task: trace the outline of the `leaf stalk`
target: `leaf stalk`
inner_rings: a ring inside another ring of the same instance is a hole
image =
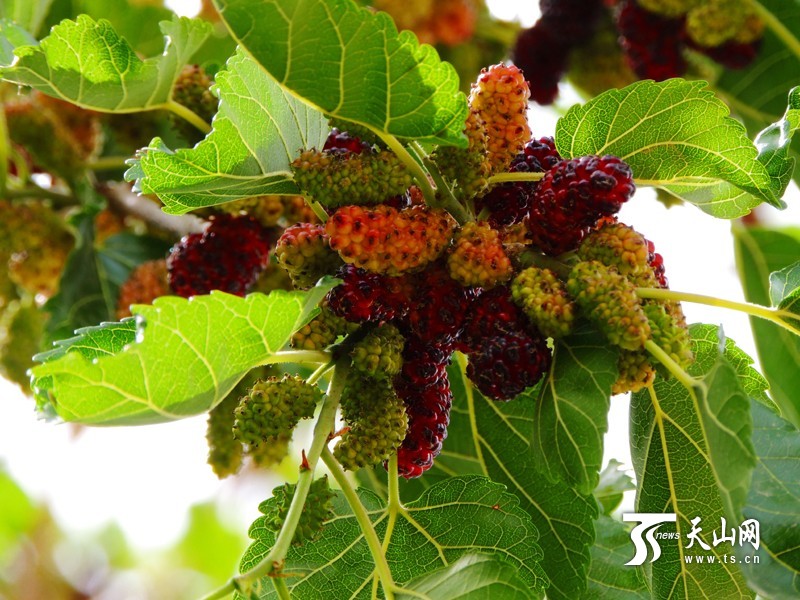
[[[384,550],[366,511],[357,494],[338,462],[327,447],[322,451],[322,459],[341,488],[351,508],[364,536],[375,564],[376,571],[387,600],[394,600],[395,585],[386,559]]]
[[[164,107],[171,112],[185,120],[195,127],[204,134],[209,134],[212,130],[211,126],[207,123],[198,115],[193,111],[187,107],[171,99]]]
[[[248,571],[233,578],[219,590],[204,598],[203,600],[214,600],[222,597],[235,590],[249,590],[259,579],[273,575],[277,571],[276,566],[282,565],[292,543],[314,475],[315,469],[324,450],[334,426],[337,409],[349,368],[349,359],[336,362],[334,373],[315,425],[312,442],[306,455],[308,468],[301,469],[296,486],[294,496],[283,525],[272,548],[258,564]]]

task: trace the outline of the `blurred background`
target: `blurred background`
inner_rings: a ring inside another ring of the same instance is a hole
[[[206,463],[205,416],[146,428],[82,428],[42,421],[35,415],[33,403],[15,386],[0,379],[0,600],[92,598],[120,600],[197,598],[235,573],[237,562],[247,544],[246,529],[258,515],[257,505],[279,484],[294,477],[297,465],[287,459],[275,473],[249,471],[220,482]],[[650,190],[639,190],[635,199],[623,207],[619,217],[649,238],[664,257],[671,289],[744,300],[736,273],[730,223],[712,218],[689,206],[664,207]],[[684,305],[688,321],[722,324],[727,335],[754,357],[756,352],[746,316],[702,306]],[[613,398],[606,444],[606,459],[617,458],[632,475],[628,445],[628,399],[622,396]],[[558,116],[582,98],[566,83],[561,83],[559,99],[550,107],[533,106],[529,115],[534,136],[553,135]],[[494,17],[529,27],[538,17],[538,1],[486,0]],[[766,224],[800,224],[800,194],[793,183],[787,199],[789,210],[759,209],[758,218]],[[193,16],[202,8],[200,0],[166,0],[165,5],[182,15]],[[623,502],[622,511],[632,509],[632,491]]]

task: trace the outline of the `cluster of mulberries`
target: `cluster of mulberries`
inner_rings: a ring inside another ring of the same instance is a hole
[[[632,83],[634,74],[640,78],[660,81],[685,75],[689,65],[684,53],[687,49],[702,53],[727,68],[742,69],[753,61],[760,47],[764,25],[749,0],[540,0],[541,18],[534,26],[520,32],[512,52],[513,62],[531,77],[531,97],[541,104],[552,104],[558,93],[558,83],[566,73],[576,86],[592,95]]]
[[[704,54],[726,67],[738,69],[746,66],[756,57],[763,33],[764,25],[754,9],[747,0],[625,0],[617,12],[617,25],[621,38],[622,46],[631,67],[639,77],[659,81],[683,75],[688,68],[683,49],[688,48]]]

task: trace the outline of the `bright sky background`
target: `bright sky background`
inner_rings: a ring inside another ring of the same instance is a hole
[[[279,482],[267,478],[218,481],[206,464],[205,416],[164,425],[136,428],[84,429],[78,436],[70,425],[39,422],[30,402],[21,396],[17,389],[0,379],[0,459],[29,493],[50,503],[57,519],[73,533],[97,528],[113,519],[119,523],[136,547],[151,548],[167,545],[182,532],[188,505],[214,498],[220,501],[223,513],[235,520],[243,531],[257,514],[257,506]],[[735,269],[729,222],[710,218],[691,206],[666,209],[645,189],[624,207],[619,217],[651,239],[663,255],[672,289],[743,300]],[[755,352],[747,319],[739,314],[701,306],[684,305],[689,322],[724,323],[725,331],[752,356]],[[625,397],[613,398],[606,444],[606,458],[617,458],[630,468],[628,444],[628,403]],[[556,110],[534,107],[530,116],[535,136],[553,135],[559,109],[581,101],[570,89],[564,87]],[[511,19],[519,16],[525,26],[535,22],[538,3],[489,0],[489,5],[500,18]],[[787,199],[794,207],[786,212],[768,211],[763,217],[775,222],[800,224],[800,195],[795,187]],[[166,2],[184,14],[195,14],[200,0],[177,0]]]

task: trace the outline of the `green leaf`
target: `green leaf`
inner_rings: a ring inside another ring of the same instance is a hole
[[[531,441],[533,459],[542,473],[563,480],[584,494],[589,494],[597,485],[603,457],[603,437],[608,428],[607,415],[610,405],[611,388],[617,378],[617,353],[609,346],[605,337],[595,331],[582,331],[556,343],[554,351],[552,368],[536,395],[534,424]]]
[[[672,79],[664,82],[640,81],[620,90],[609,90],[583,105],[573,106],[556,126],[556,142],[559,152],[566,157],[612,154],[629,163],[637,183],[659,187],[694,204],[711,215],[722,218],[734,218],[744,215],[763,201],[780,206],[774,183],[765,166],[757,160],[758,150],[748,138],[742,124],[729,117],[729,108],[708,90],[706,82]],[[738,189],[734,195],[730,194],[730,185]]]
[[[48,13],[54,0],[3,0],[0,3],[0,18],[6,19],[15,23],[31,34],[36,35],[39,31]]]
[[[640,569],[625,565],[635,553],[630,535],[630,531],[623,523],[602,514],[596,523],[596,540],[591,549],[592,558],[587,591],[582,598],[586,600],[650,600],[651,597]]]
[[[621,468],[623,464],[612,458],[600,474],[598,484],[594,491],[595,499],[599,502],[603,515],[609,515],[618,508],[623,499],[623,492],[636,489],[634,482]]]
[[[31,36],[25,29],[6,19],[0,19],[0,66],[5,66],[10,64],[14,59],[14,49],[19,46],[29,45],[37,43],[36,39]]]
[[[637,512],[677,513],[676,529],[682,538],[673,544],[662,544],[662,557],[651,564],[650,585],[655,599],[729,596],[739,598],[752,598],[736,565],[723,561],[724,546],[711,546],[712,529],[718,528],[722,517],[731,522],[739,520],[749,486],[755,459],[750,437],[751,430],[750,401],[740,385],[737,372],[721,352],[718,328],[706,325],[693,325],[691,330],[696,361],[689,369],[691,375],[701,378],[691,393],[675,378],[668,381],[658,378],[652,389],[633,394],[631,408],[631,449],[638,485]],[[711,548],[707,555],[717,557],[714,564],[685,563],[682,557],[698,553],[697,547],[689,550],[686,535],[692,528],[690,521],[699,516],[706,525],[701,536]]]
[[[174,13],[159,2],[148,1],[114,0],[72,0],[73,5],[68,17],[81,14],[86,14],[96,21],[103,19],[108,21],[120,37],[124,38],[141,56],[153,56],[161,53],[164,45],[164,41],[160,31],[154,24],[171,19]]]
[[[40,515],[39,511],[34,502],[16,482],[6,473],[4,465],[0,465],[0,496],[3,500],[3,509],[0,513],[0,559],[6,565],[12,557],[11,553],[18,549],[24,537],[35,525]]]
[[[542,598],[547,580],[539,565],[543,555],[537,543],[537,534],[529,516],[520,507],[516,497],[506,492],[503,486],[477,476],[463,476],[442,481],[423,493],[419,499],[406,504],[407,514],[399,513],[385,554],[395,582],[403,585],[421,576],[451,565],[469,553],[491,553],[509,564],[534,598]],[[338,491],[333,501],[334,515],[324,526],[321,537],[312,544],[292,547],[287,554],[285,570],[303,574],[285,581],[295,597],[371,598],[374,567],[367,544],[353,514],[342,493]],[[240,568],[244,573],[259,562],[274,544],[275,535],[262,518],[255,521],[249,532],[254,541],[243,557]],[[358,494],[380,538],[385,538],[389,517],[384,501],[370,491],[359,489]],[[276,598],[275,591],[267,578],[260,598]],[[269,499],[258,508],[265,514],[274,510],[275,499]]]
[[[754,402],[752,408],[754,424],[753,439],[758,461],[743,515],[745,519],[756,519],[760,525],[761,544],[758,552],[748,545],[736,549],[744,575],[750,586],[762,596],[771,600],[794,600],[800,596],[800,530],[797,526],[797,516],[800,512],[800,431],[765,407]],[[754,554],[760,558],[758,564],[744,562],[744,556]]]
[[[466,97],[459,91],[459,81],[454,67],[440,60],[432,46],[419,44],[413,33],[406,31],[399,33],[389,15],[359,7],[351,0],[216,0],[222,17],[237,40],[283,87],[331,116],[365,125],[380,133],[398,137],[466,147],[466,139],[462,133],[467,115]]]
[[[734,232],[737,264],[746,299],[750,302],[767,306],[771,304],[769,280],[771,274],[793,265],[800,255],[800,231],[791,229],[751,228],[734,227]],[[783,328],[762,319],[752,317],[751,322],[761,366],[769,384],[772,398],[779,407],[783,417],[796,425],[800,425],[800,371],[797,367],[800,362],[800,338]]]
[[[800,314],[800,261],[799,261],[781,270],[771,273],[769,278],[770,286],[770,296],[773,306]]]
[[[526,582],[519,577],[513,566],[492,556],[483,554],[466,554],[449,566],[414,580],[407,584],[404,588],[422,594],[430,600],[484,600],[488,598],[501,598],[505,600],[525,600],[537,597],[533,594]],[[410,600],[421,597],[400,592],[395,596],[399,600]]]
[[[778,191],[779,195],[783,195],[789,185],[794,171],[796,160],[791,154],[791,146],[794,135],[800,127],[800,87],[795,87],[789,92],[788,106],[782,119],[770,125],[758,134],[754,142],[759,151],[758,160],[764,164],[773,179],[779,187]]]
[[[184,213],[196,208],[215,205],[237,199],[268,194],[299,194],[288,166],[302,148],[322,147],[328,132],[327,121],[323,115],[287,93],[248,56],[239,51],[228,63],[227,69],[217,74],[217,92],[221,99],[219,111],[213,122],[213,131],[196,147],[173,152],[156,138],[125,175],[128,180],[137,179],[136,188],[140,192],[157,194],[166,205],[166,212],[176,214]]]
[[[35,88],[48,95],[68,101],[81,107],[104,112],[127,113],[167,107],[170,103],[173,85],[181,70],[210,33],[210,25],[203,21],[175,17],[159,24],[165,39],[165,48],[161,55],[144,60],[140,59],[128,43],[118,35],[106,20],[95,21],[84,14],[74,21],[66,20],[52,28],[50,35],[36,45],[18,47],[15,51],[18,59],[14,65],[1,68],[0,73],[7,81]]]
[[[92,360],[99,357],[110,356],[122,351],[126,346],[135,342],[138,327],[134,318],[130,317],[118,322],[109,322],[94,326],[77,329],[74,337],[54,342],[55,347],[51,350],[37,354],[34,358],[35,361],[45,363],[61,358],[70,352],[78,352],[88,360]]]
[[[248,370],[267,361],[286,344],[292,333],[305,324],[312,316],[316,306],[334,283],[329,280],[306,293],[276,291],[267,296],[257,293],[242,298],[219,292],[189,300],[173,297],[160,297],[151,305],[135,305],[132,311],[136,319],[135,342],[120,349],[116,338],[110,339],[105,330],[92,333],[90,342],[69,344],[65,353],[55,353],[48,362],[33,368],[33,387],[41,404],[50,403],[57,414],[65,420],[90,424],[123,425],[164,422],[206,412],[225,397]],[[79,349],[87,345],[97,356],[91,360]],[[112,354],[101,356],[103,349]]]
[[[562,481],[552,481],[538,469],[532,448],[536,417],[535,402],[539,389],[532,388],[512,401],[500,403],[486,398],[473,388],[466,377],[464,357],[457,354],[458,361],[448,369],[454,398],[447,438],[442,451],[431,470],[419,479],[399,484],[404,498],[412,498],[422,488],[448,475],[478,473],[506,486],[519,499],[520,505],[530,516],[540,535],[539,544],[544,552],[543,567],[551,583],[546,594],[550,600],[575,600],[585,591],[590,559],[589,548],[594,540],[593,520],[598,516],[598,505],[594,498],[580,493]]]

